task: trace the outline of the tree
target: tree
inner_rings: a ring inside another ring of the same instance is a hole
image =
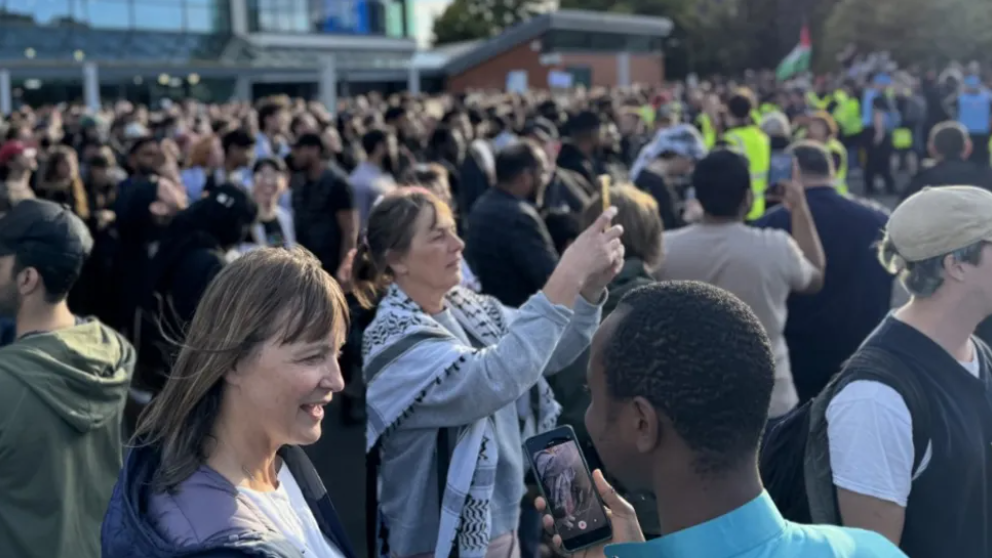
[[[489,38],[498,34],[506,28],[526,20],[542,11],[546,2],[539,0],[454,0],[434,22],[433,29],[435,44],[444,44],[472,40]]]
[[[851,42],[856,44],[862,52],[888,50],[895,59],[903,63],[942,62],[949,60],[969,60],[982,57],[992,45],[992,4],[986,0],[842,0],[832,12],[825,29],[825,47],[828,52],[835,53]]]

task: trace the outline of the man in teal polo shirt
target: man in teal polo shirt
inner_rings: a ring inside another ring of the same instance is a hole
[[[611,510],[614,543],[580,552],[579,557],[642,558],[884,558],[905,556],[896,546],[875,532],[831,526],[809,526],[786,522],[762,487],[756,459],[773,387],[775,364],[765,331],[748,306],[728,292],[702,283],[674,281],[646,286],[630,292],[601,326],[592,341],[588,379],[592,400],[586,415],[586,426],[606,469],[630,490],[652,490],[656,496],[661,529],[665,536],[644,542],[631,506],[618,497],[599,472],[595,473],[596,487]],[[548,529],[554,524],[548,515],[543,520]]]

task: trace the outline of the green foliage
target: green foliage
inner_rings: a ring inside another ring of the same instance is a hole
[[[668,17],[675,23],[674,37],[683,44],[689,67],[702,74],[738,72],[748,68],[774,68],[797,43],[801,26],[807,22],[812,30],[814,58],[820,70],[833,69],[836,54],[853,42],[861,52],[887,49],[894,58],[905,64],[959,60],[985,59],[992,50],[992,0],[561,0],[560,8],[604,11]]]
[[[487,38],[497,35],[504,29],[529,18],[539,11],[542,4],[541,0],[454,0],[434,22],[433,29],[436,44],[443,44]]]
[[[827,52],[835,53],[851,42],[856,44],[861,51],[888,50],[896,60],[906,64],[929,62],[941,63],[950,60],[968,60],[985,57],[992,44],[992,3],[987,0],[842,0],[832,12],[825,27],[823,46]]]

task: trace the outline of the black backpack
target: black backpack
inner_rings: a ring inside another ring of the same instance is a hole
[[[913,472],[918,470],[931,438],[929,432],[930,416],[928,402],[919,384],[896,354],[874,346],[863,346],[845,364],[818,396],[769,425],[762,440],[759,458],[759,468],[765,488],[784,517],[790,521],[806,524],[818,523],[841,524],[829,460],[829,450],[825,412],[834,395],[851,382],[861,380],[877,381],[891,387],[902,396],[912,416],[914,448],[915,452]]]

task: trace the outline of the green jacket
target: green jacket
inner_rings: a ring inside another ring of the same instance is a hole
[[[122,464],[121,422],[136,356],[132,345],[113,330],[94,320],[63,330],[31,335],[0,349],[0,533],[0,555],[21,558],[99,558],[101,524]]]

